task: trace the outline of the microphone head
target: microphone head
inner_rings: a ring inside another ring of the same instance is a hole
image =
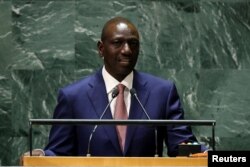
[[[115,98],[119,93],[119,91],[117,87],[115,87],[112,91],[112,98]]]
[[[132,96],[136,96],[136,91],[133,87],[131,90],[130,88],[130,94],[131,92]]]

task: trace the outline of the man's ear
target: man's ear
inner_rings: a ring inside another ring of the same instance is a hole
[[[103,51],[104,45],[103,47],[103,42],[99,40],[97,43],[97,44],[99,55],[102,59],[103,57]]]

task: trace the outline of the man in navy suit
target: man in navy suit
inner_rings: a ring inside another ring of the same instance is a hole
[[[134,69],[139,53],[140,43],[139,34],[136,27],[127,19],[120,17],[115,17],[107,22],[104,26],[102,32],[101,39],[97,44],[100,57],[103,58],[104,66],[94,74],[67,86],[59,91],[58,101],[53,118],[58,119],[101,119],[114,119],[116,98],[112,98],[112,94],[119,83],[125,85],[124,97],[127,111],[128,119],[158,119],[179,120],[184,119],[184,114],[176,88],[173,82],[161,79],[152,75],[140,72]],[[69,125],[54,125],[51,130],[48,144],[44,150],[33,150],[34,155],[59,156],[70,156],[85,155],[89,153],[93,156],[154,156],[157,150],[157,155],[162,156],[163,150],[163,144],[165,140],[167,148],[167,152],[169,156],[178,156],[178,144],[185,142],[198,142],[192,133],[191,128],[187,126],[167,126],[158,128],[158,145],[156,150],[155,131],[155,127],[139,125],[127,126],[124,149],[120,148],[119,142],[115,126],[113,125],[99,125],[94,133],[90,144],[88,142],[94,127],[91,125],[73,126]],[[139,103],[133,95],[130,90],[135,90],[137,95],[147,112],[145,113]],[[105,108],[112,99],[112,103],[104,114]],[[201,151],[207,150],[203,145]]]

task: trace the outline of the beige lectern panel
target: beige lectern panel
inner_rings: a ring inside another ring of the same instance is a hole
[[[208,163],[207,162],[207,158],[198,158],[178,157],[174,158],[164,157],[58,157],[60,156],[54,157],[45,157],[25,156],[27,157],[23,157],[23,166],[77,166],[96,167],[100,166],[111,167],[126,167],[124,166],[133,167],[150,166],[159,167],[168,166],[185,167],[183,166],[189,167],[193,166],[198,167],[196,166],[203,167],[207,167]]]

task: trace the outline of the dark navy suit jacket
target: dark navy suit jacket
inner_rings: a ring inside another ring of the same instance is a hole
[[[109,101],[101,71],[100,69],[98,72],[84,79],[74,83],[64,88],[59,91],[58,102],[53,118],[60,119],[99,119]],[[125,148],[124,154],[120,149],[115,127],[112,125],[99,125],[93,136],[90,147],[90,152],[92,156],[154,156],[156,148],[155,139],[155,132],[154,127],[138,125],[139,126],[132,125],[128,127],[127,132]],[[137,94],[143,105],[146,109],[150,118],[153,119],[168,119],[173,120],[184,119],[184,114],[175,85],[170,81],[161,79],[145,73],[134,71],[133,87],[137,92]],[[49,142],[45,149],[45,155],[78,156],[85,156],[87,153],[89,137],[93,129],[94,125],[83,125],[79,126],[67,125],[56,125],[51,128],[49,139]],[[162,157],[163,143],[165,141],[169,156],[176,156],[178,153],[178,144],[184,142],[191,142],[196,141],[196,139],[188,126],[180,126],[176,127],[172,126],[158,128],[158,154]],[[129,117],[129,119],[148,119],[139,104],[134,97],[131,97],[131,107]],[[113,119],[109,108],[103,118],[104,119]],[[206,149],[203,146],[203,151]]]

